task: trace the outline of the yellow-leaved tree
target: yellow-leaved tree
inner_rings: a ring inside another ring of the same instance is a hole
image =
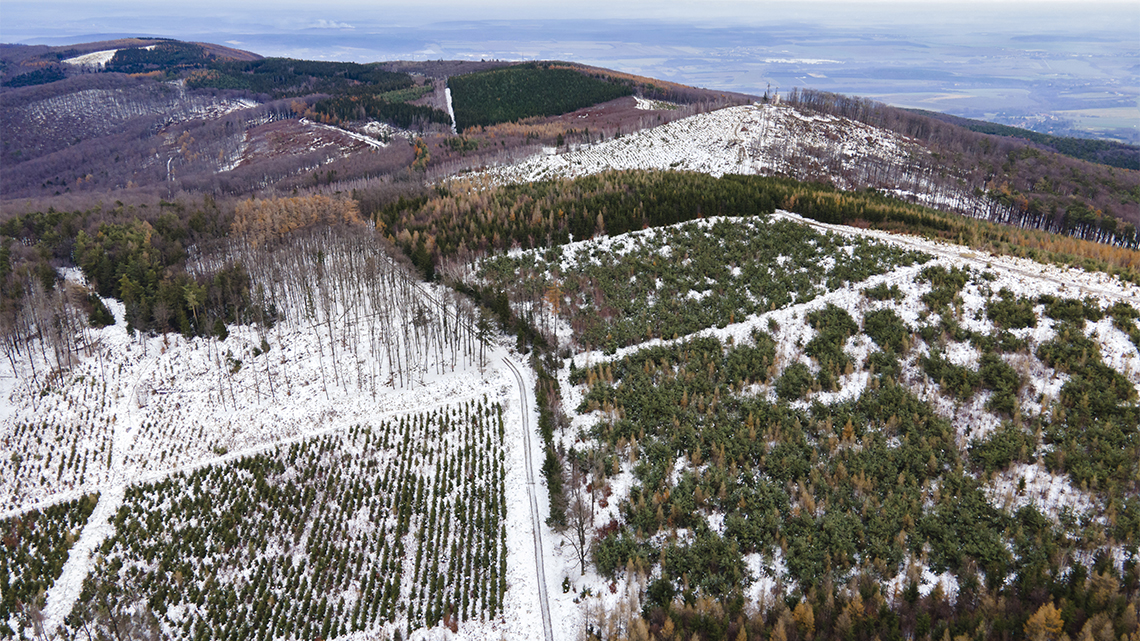
[[[1041,606],[1027,621],[1024,627],[1026,638],[1030,641],[1061,641],[1063,634],[1063,627],[1064,623],[1059,610],[1050,602]]]

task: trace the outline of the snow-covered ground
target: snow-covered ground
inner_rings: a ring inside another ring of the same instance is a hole
[[[843,175],[866,172],[873,165],[893,165],[909,155],[926,153],[917,145],[894,133],[832,116],[808,115],[790,107],[773,105],[743,105],[700,114],[558,155],[539,154],[516,164],[491,168],[474,175],[498,183],[507,183],[582,176],[609,170],[638,169],[673,169],[694,171],[713,175],[794,173],[790,159],[807,155],[833,166],[829,170],[843,187]]]
[[[806,320],[809,313],[832,303],[848,312],[859,322],[866,312],[885,307],[893,308],[913,331],[926,322],[920,297],[931,289],[929,284],[917,282],[918,272],[933,265],[966,268],[988,276],[970,281],[962,292],[961,325],[987,334],[995,328],[983,313],[988,296],[1006,287],[1020,297],[1035,298],[1043,294],[1074,298],[1090,298],[1105,308],[1120,300],[1140,308],[1140,287],[1100,273],[1041,264],[1025,259],[983,254],[960,245],[875,231],[819,223],[780,210],[775,215],[837,234],[864,236],[934,255],[933,262],[901,268],[825,294],[811,301],[756,315],[722,328],[711,328],[672,340],[655,339],[608,354],[597,350],[574,354],[573,359],[579,368],[618,360],[651,346],[684,343],[698,336],[714,336],[724,344],[747,344],[754,329],[771,332],[776,341],[776,361],[780,370],[796,360],[818,369],[803,353],[803,346],[815,333]],[[1015,465],[992,479],[983,487],[994,506],[1012,510],[1031,503],[1056,521],[1064,510],[1077,515],[1098,513],[1099,499],[1075,486],[1067,476],[1052,473],[1040,461]],[[954,400],[934,384],[927,384],[915,354],[904,360],[902,380],[909,381],[913,391],[953,424],[960,446],[982,437],[1001,423],[1001,418],[985,408],[985,391],[967,405]],[[591,571],[580,577],[576,557],[568,546],[556,555],[574,588],[556,602],[580,627],[593,612],[618,610],[625,590]],[[1066,375],[1053,373],[1030,354],[1005,355],[1023,376],[1026,383],[1018,399],[1027,412],[1039,413],[1057,398]],[[1107,319],[1088,326],[1087,333],[1099,344],[1105,363],[1125,375],[1140,392],[1140,353],[1128,337]],[[582,403],[587,386],[570,384],[568,366],[559,371],[564,407],[570,410],[571,423],[562,441],[566,448],[576,445],[581,433],[606,416],[600,410],[583,414],[571,411]],[[766,559],[756,554],[745,559],[756,580],[749,592],[754,599],[770,598],[779,585],[790,590],[793,585],[780,558]],[[817,392],[794,404],[807,408],[813,401],[828,404],[858,398],[871,380],[870,374],[857,365],[853,373],[840,377],[838,392]],[[577,257],[588,256],[595,247],[615,253],[630,245],[624,236],[583,241],[564,247],[562,269],[571,269]],[[922,595],[938,586],[952,598],[958,588],[953,574],[935,574],[922,564],[912,562]],[[1036,327],[1012,331],[1029,342],[1028,354],[1054,337],[1054,321],[1042,316]],[[860,365],[876,347],[865,336],[850,339],[844,349]],[[869,301],[862,290],[881,284],[898,287],[902,297],[896,301]],[[627,460],[614,480],[614,506],[632,484],[632,464]],[[978,351],[970,344],[955,344],[951,360],[977,367]],[[773,403],[777,401],[773,384],[754,385],[745,393],[761,395]],[[603,509],[594,526],[607,523],[612,513]],[[887,589],[901,588],[907,580],[905,571]],[[631,233],[637,235],[663,233],[653,228]],[[1020,479],[1026,480],[1024,491],[1016,491]],[[679,458],[674,474],[686,463]],[[581,597],[583,590],[594,596]]]
[[[508,429],[506,495],[509,588],[502,620],[461,624],[460,639],[542,638],[537,580],[545,580],[554,639],[569,641],[598,613],[636,606],[638,576],[613,584],[589,568],[583,576],[571,545],[545,525],[549,509],[542,484],[528,482],[526,469],[542,467],[541,447],[525,448],[524,424],[534,437],[533,373],[520,363],[521,388],[503,359],[516,359],[502,343],[492,345],[481,362],[471,353],[457,359],[426,348],[404,377],[379,362],[374,327],[365,314],[342,307],[308,321],[282,323],[268,331],[249,326],[232,326],[226,339],[128,334],[122,303],[106,301],[118,321],[108,328],[89,330],[89,346],[79,364],[48,379],[20,369],[0,376],[0,433],[9,448],[0,463],[0,516],[10,516],[99,491],[100,500],[45,601],[50,630],[71,610],[101,542],[113,533],[110,519],[128,487],[190,469],[217,464],[324,433],[340,431],[374,416],[397,416],[484,395],[504,404]],[[494,175],[517,180],[619,166],[657,167],[689,162],[687,168],[718,173],[741,170],[758,171],[780,121],[804,117],[779,108],[753,106],[702,114],[718,118],[696,146],[720,145],[721,153],[703,155],[677,143],[702,131],[697,120],[672,138],[661,128],[567,154],[540,156]],[[984,254],[953,244],[809,221],[784,211],[775,216],[839,234],[864,236],[931,254],[937,263],[992,274],[983,287],[992,293],[1006,287],[1019,296],[1090,297],[1104,307],[1121,300],[1140,308],[1140,288],[1100,273]],[[928,265],[905,267],[825,294],[807,303],[792,305],[697,333],[746,344],[753,330],[777,326],[777,364],[805,361],[801,347],[812,335],[807,313],[833,303],[859,319],[869,310],[891,305],[912,329],[920,323],[921,295],[929,289],[915,278]],[[1095,500],[1037,462],[1017,465],[992,480],[985,490],[995,504],[1016,506],[1032,501],[1054,518],[1066,507],[1078,514],[1095,508]],[[980,401],[966,406],[948,399],[935,385],[920,385],[915,391],[951,420],[962,442],[983,435],[1000,422]],[[1088,325],[1107,363],[1140,388],[1140,354],[1128,338],[1107,320]],[[977,332],[993,329],[983,312],[988,291],[973,280],[962,292],[961,324]],[[1024,407],[1040,409],[1059,393],[1064,378],[1033,369],[1022,394]],[[777,589],[786,573],[781,558],[747,560],[758,580],[751,592],[756,599]],[[598,526],[618,516],[617,503],[633,483],[629,460],[609,482],[613,497],[594,517]],[[857,397],[868,383],[869,375],[860,368],[841,378],[838,392],[818,392],[812,399],[827,403]],[[566,269],[576,256],[599,245],[621,252],[625,238],[604,238],[564,247]],[[609,355],[593,351],[573,357],[583,367],[671,341],[656,339]],[[655,134],[663,139],[637,147],[656,150],[650,159],[618,154],[627,139]],[[1014,332],[1033,347],[1054,337],[1053,323],[1043,319],[1036,327]],[[868,302],[861,291],[882,283],[900,288],[901,302]],[[559,373],[566,409],[578,407],[584,389],[570,384],[566,367]],[[921,569],[923,589],[954,590],[953,579]],[[598,415],[575,416],[563,439],[567,447]],[[975,364],[978,354],[967,345],[954,345],[947,355],[954,363]],[[543,572],[538,569],[530,492],[536,492]],[[855,337],[845,349],[862,362],[874,347]],[[417,632],[415,638],[447,638],[451,634],[441,628]],[[716,138],[727,122],[738,122],[736,139]],[[914,360],[904,361],[904,378],[922,379]],[[772,387],[757,385],[750,391],[776,399]],[[1024,492],[1012,492],[1020,479],[1027,481]],[[905,141],[879,141],[898,150]],[[367,633],[353,633],[346,638],[372,639]],[[374,343],[359,353],[354,344]],[[722,153],[739,147],[744,154]]]
[[[379,149],[386,147],[388,143],[383,142],[371,136],[360,134],[355,132],[325,124],[313,122],[303,118],[300,121],[302,125],[318,129],[323,129],[347,136],[352,139],[363,143],[371,147]]]
[[[62,60],[61,62],[71,65],[89,68],[102,68],[110,61],[119,50],[117,49],[106,50],[93,52]]]
[[[57,131],[63,126],[83,129],[90,134],[108,133],[121,123],[139,116],[165,115],[169,124],[202,118],[215,119],[232,112],[257,106],[258,102],[248,99],[195,94],[187,91],[184,81],[173,81],[130,88],[88,89],[35,101],[18,107],[14,122],[27,121],[23,126],[31,126],[45,132]]]
[[[376,345],[378,327],[362,317],[362,308],[347,311],[338,298],[328,316],[339,325],[333,329],[315,317],[280,322],[268,332],[251,326],[232,326],[226,339],[129,334],[121,302],[104,300],[118,321],[110,327],[89,330],[90,349],[76,366],[49,379],[22,369],[0,379],[0,433],[10,454],[23,454],[22,464],[5,455],[0,480],[0,517],[9,517],[96,491],[101,498],[71,551],[60,578],[48,589],[44,611],[48,631],[55,630],[71,610],[98,555],[93,553],[115,530],[110,520],[122,501],[125,489],[191,470],[218,465],[384,417],[398,417],[483,396],[506,407],[507,589],[503,615],[492,622],[462,622],[459,635],[470,639],[535,638],[543,633],[534,598],[538,581],[529,491],[537,493],[535,504],[547,506],[543,485],[527,483],[525,460],[530,453],[534,469],[541,467],[541,448],[526,449],[522,425],[537,425],[531,417],[534,381],[520,363],[525,389],[520,390],[504,359],[513,358],[507,348],[492,342],[480,359],[478,342],[468,337],[464,353],[416,348],[407,338],[383,337],[412,358],[409,370],[398,375],[374,352],[352,347],[354,341]],[[422,288],[417,295],[435,319],[447,301]],[[436,638],[444,629],[417,632],[414,638]],[[67,269],[68,281],[82,285],[82,275]],[[551,532],[542,532],[543,541],[550,550]],[[400,310],[392,307],[385,313],[399,316]],[[352,638],[372,638],[369,634],[355,633]]]

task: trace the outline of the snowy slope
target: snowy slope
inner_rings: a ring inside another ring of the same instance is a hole
[[[113,534],[109,521],[127,488],[177,472],[220,464],[320,434],[339,433],[370,418],[399,416],[483,396],[504,404],[508,429],[505,488],[507,504],[508,589],[503,617],[486,623],[466,622],[459,628],[460,639],[539,638],[543,634],[535,597],[538,577],[525,460],[541,466],[539,449],[525,450],[522,425],[535,425],[530,413],[532,377],[524,368],[523,392],[503,362],[507,350],[493,345],[481,365],[471,354],[453,361],[443,352],[422,351],[412,374],[402,381],[376,362],[381,351],[355,356],[349,345],[374,340],[376,330],[368,321],[369,306],[354,309],[347,298],[334,298],[308,316],[291,314],[269,332],[235,325],[226,340],[128,335],[121,304],[108,300],[118,324],[91,332],[92,347],[81,363],[43,387],[21,371],[2,380],[5,403],[0,415],[0,433],[26,456],[24,469],[5,457],[0,493],[5,517],[98,490],[101,500],[46,600],[45,614],[53,627],[69,612],[105,538]],[[868,236],[932,254],[938,263],[993,273],[990,289],[1007,287],[1022,297],[1048,293],[1074,297],[1089,296],[1105,305],[1122,300],[1140,307],[1140,288],[1100,274],[1041,265],[1030,261],[985,255],[959,246],[865,230],[823,225],[780,211],[775,215],[839,234]],[[628,584],[611,584],[589,569],[582,576],[574,552],[561,536],[541,526],[541,547],[555,639],[572,639],[583,624],[604,611],[637,607],[637,576]],[[752,330],[779,324],[777,355],[783,365],[803,357],[800,345],[812,333],[805,320],[808,311],[836,304],[860,319],[870,308],[861,289],[881,283],[898,285],[904,296],[894,307],[907,323],[915,325],[924,287],[915,283],[916,265],[833,291],[807,303],[770,311],[703,333],[744,343]],[[1035,502],[1053,517],[1065,506],[1080,514],[1096,510],[1093,498],[1036,463],[1018,466],[992,480],[986,489],[995,504]],[[935,386],[918,386],[915,391],[951,420],[963,441],[983,435],[999,420],[978,403],[965,407],[947,401]],[[1140,388],[1140,355],[1125,335],[1106,321],[1091,327],[1107,362]],[[1054,399],[1063,380],[1050,372],[1036,371],[1023,393],[1027,407]],[[842,378],[838,392],[819,392],[811,399],[828,403],[857,396],[868,382],[868,374],[860,368]],[[778,585],[783,572],[779,558],[768,564],[758,557],[748,560],[758,579],[752,590],[754,598]],[[609,482],[615,496],[596,518],[599,524],[617,516],[617,504],[634,480],[627,462]],[[986,331],[989,322],[976,313],[985,302],[973,283],[963,293],[963,321]],[[594,352],[574,356],[584,366],[668,341],[655,340],[608,355]],[[591,244],[620,245],[621,238],[579,242],[566,250],[567,260],[587,255]],[[584,390],[569,383],[565,369],[561,373],[565,407],[576,408]],[[1053,338],[1051,322],[1022,332],[1034,345]],[[450,304],[442,291],[424,292],[427,305]],[[860,361],[873,347],[856,341],[846,347]],[[585,415],[576,417],[567,439],[597,418]],[[416,632],[415,639],[450,634],[440,628]],[[951,578],[930,575],[924,589],[942,580],[952,592]],[[1014,496],[1011,490],[1021,477],[1027,480],[1025,493]],[[751,392],[774,398],[771,386],[756,386]],[[540,522],[548,516],[546,500],[538,497]],[[76,464],[60,465],[74,444]],[[922,378],[913,362],[907,363],[910,380]],[[951,357],[966,363],[977,356],[965,352]],[[366,633],[353,633],[346,638],[374,638]],[[40,425],[33,433],[17,426]]]
[[[481,352],[455,299],[401,279],[397,268],[379,271],[370,297],[346,298],[343,291],[331,292],[320,277],[300,277],[327,293],[307,311],[304,294],[279,291],[278,307],[286,317],[269,330],[233,325],[225,339],[128,333],[122,303],[106,300],[118,323],[90,331],[88,353],[69,371],[48,379],[22,368],[0,380],[0,435],[7,443],[0,483],[0,519],[97,491],[101,500],[71,550],[60,577],[47,592],[43,611],[48,634],[59,626],[75,604],[84,582],[100,555],[95,551],[116,530],[111,520],[123,502],[124,490],[193,470],[219,466],[324,434],[340,435],[357,425],[479,399],[503,404],[506,418],[505,477],[508,589],[502,615],[484,623],[462,622],[465,638],[487,639],[532,637],[541,630],[531,597],[537,581],[528,490],[538,493],[537,504],[546,505],[543,487],[527,484],[524,461],[535,454],[523,446],[526,436],[519,431],[534,399],[529,390],[519,389],[505,362],[507,350],[492,343]],[[425,338],[446,314],[458,343],[432,336],[430,348],[420,345],[409,330],[414,324]],[[328,238],[320,236],[325,252],[321,263],[326,269],[361,256],[331,250]],[[69,281],[83,283],[76,269],[66,271]]]
[[[598,350],[573,354],[573,361],[581,368],[620,360],[651,346],[683,344],[699,336],[714,336],[723,344],[748,344],[753,330],[769,331],[776,325],[776,361],[781,369],[796,361],[817,368],[804,354],[803,346],[815,333],[806,320],[809,312],[834,304],[860,321],[868,311],[893,308],[912,329],[924,323],[922,297],[931,287],[916,280],[917,273],[932,265],[966,268],[992,276],[983,286],[971,281],[963,290],[962,325],[979,332],[993,332],[994,326],[984,313],[987,296],[1006,287],[1018,296],[1033,298],[1043,294],[1072,298],[1089,298],[1105,308],[1121,300],[1140,308],[1140,286],[1098,273],[1040,264],[1029,260],[985,254],[954,244],[849,227],[817,223],[781,210],[774,215],[838,235],[868,237],[930,254],[935,259],[923,265],[906,266],[824,294],[810,301],[759,314],[722,328],[710,328],[671,340],[655,339],[608,354]],[[1055,521],[1063,511],[1103,522],[1101,499],[1077,486],[1064,474],[1052,473],[1039,461],[1015,464],[983,485],[987,496],[993,505],[1009,510],[1032,503]],[[613,583],[590,569],[582,576],[575,555],[568,545],[560,545],[548,568],[569,581],[571,588],[567,594],[556,594],[551,608],[581,627],[601,612],[614,613],[636,602],[635,576]],[[929,385],[918,361],[924,346],[903,361],[904,373],[899,379],[954,427],[960,447],[982,439],[1003,420],[984,406],[989,392],[980,393],[971,403],[956,402],[934,383]],[[1030,344],[1023,354],[1011,354],[1006,357],[1026,378],[1019,399],[1027,412],[1040,412],[1056,400],[1067,376],[1050,369],[1031,356],[1039,345],[1055,338],[1058,322],[1043,317],[1036,327],[1013,331]],[[1088,326],[1088,334],[1099,346],[1105,363],[1125,376],[1140,392],[1140,350],[1107,319]],[[773,560],[752,554],[747,560],[756,580],[748,592],[753,599],[771,598],[777,585],[789,591],[794,585],[778,554]],[[597,248],[607,253],[621,252],[630,237],[663,234],[668,228],[636,231],[631,234],[576,242],[564,248],[562,270],[573,269],[574,260],[585,259]],[[853,373],[841,376],[838,392],[819,391],[793,405],[805,408],[816,402],[830,404],[856,399],[865,391],[873,376],[857,364]],[[622,462],[621,472],[608,480],[614,493],[610,508],[600,510],[593,523],[600,528],[612,518],[620,518],[616,505],[634,483],[632,462]],[[583,446],[579,441],[598,422],[612,419],[601,410],[582,413],[571,411],[572,422],[561,441],[566,448]],[[921,576],[921,592],[926,595],[939,583],[950,596],[956,593],[957,581],[951,573],[939,575],[912,558]],[[588,387],[570,383],[569,367],[559,371],[564,407],[571,410],[580,406]],[[860,364],[877,348],[865,336],[851,338],[844,349]],[[882,284],[899,287],[901,298],[897,301],[868,301],[862,290]],[[977,366],[979,350],[964,342],[950,358]],[[752,385],[746,393],[778,402],[773,382]],[[710,513],[709,526],[723,533],[723,522]],[[685,460],[680,458],[675,473],[684,468]],[[1024,491],[1015,491],[1021,479],[1025,481]],[[904,583],[904,572],[895,580]],[[701,223],[713,225],[715,218]]]
[[[540,154],[513,165],[496,167],[475,175],[499,183],[521,182],[581,176],[608,170],[639,169],[671,169],[695,171],[718,176],[731,173],[767,175],[781,173],[809,175],[823,170],[833,176],[840,187],[850,186],[855,178],[872,176],[911,154],[926,154],[922,148],[897,134],[833,116],[807,115],[790,107],[758,104],[726,108],[696,115],[622,137],[555,155]]]

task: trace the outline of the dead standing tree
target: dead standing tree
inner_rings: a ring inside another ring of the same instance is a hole
[[[589,476],[583,471],[571,452],[571,456],[567,458],[570,463],[569,498],[566,514],[566,525],[558,532],[573,549],[578,557],[581,575],[585,575],[585,567],[592,550],[594,531],[594,511],[595,499],[594,490],[596,483],[590,482]]]
[[[460,363],[460,353],[466,365],[473,366],[476,359],[472,346],[477,332],[474,310],[466,300],[456,296],[433,295],[423,289],[410,265],[369,225],[357,224],[295,230],[258,246],[248,242],[233,242],[232,253],[249,268],[252,287],[258,292],[260,307],[276,312],[278,336],[285,326],[294,331],[313,327],[323,385],[327,392],[330,382],[347,392],[354,382],[358,392],[371,389],[374,395],[379,384],[401,387],[423,381],[428,371],[446,372],[449,359],[452,372]],[[332,358],[325,359],[326,342]]]

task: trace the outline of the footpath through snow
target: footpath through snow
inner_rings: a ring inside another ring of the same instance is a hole
[[[44,609],[44,625],[46,634],[51,637],[73,609],[82,590],[83,583],[89,573],[94,561],[93,556],[96,549],[109,537],[114,534],[115,529],[111,521],[122,503],[126,488],[122,484],[104,489],[100,495],[99,501],[85,525],[79,538],[71,549],[61,574],[49,591]]]

